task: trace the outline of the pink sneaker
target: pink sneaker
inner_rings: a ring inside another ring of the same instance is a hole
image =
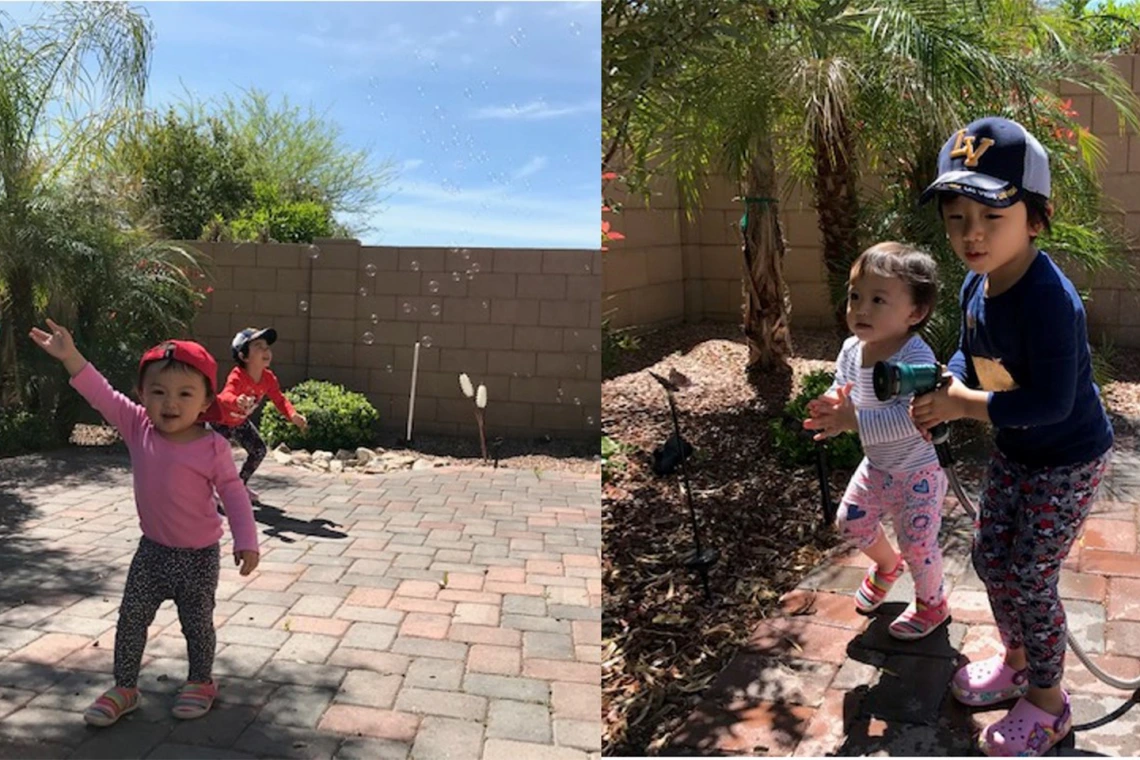
[[[893,585],[905,570],[905,563],[900,557],[897,567],[889,573],[881,571],[877,563],[869,567],[860,587],[855,594],[855,602],[856,610],[862,613],[872,612],[882,604]]]
[[[956,672],[951,682],[950,688],[953,695],[960,703],[975,707],[988,706],[1012,699],[1022,697],[1028,692],[1028,669],[1016,670],[1006,664],[1003,655],[997,655],[988,659],[967,664]]]
[[[1072,727],[1072,717],[1068,694],[1062,691],[1064,708],[1060,716],[1053,715],[1037,707],[1024,698],[1019,699],[1007,715],[984,730],[978,740],[979,749],[989,756],[1042,756],[1068,735]]]
[[[921,601],[912,602],[904,612],[889,625],[888,632],[892,637],[902,640],[915,640],[920,639],[928,635],[949,619],[948,602],[944,599],[937,605],[931,606]]]

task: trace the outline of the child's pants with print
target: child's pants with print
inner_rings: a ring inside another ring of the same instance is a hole
[[[247,458],[244,463],[239,474],[242,481],[248,485],[249,479],[259,466],[266,455],[267,447],[251,420],[247,417],[242,424],[235,427],[231,427],[219,424],[211,424],[211,427],[228,440],[236,440],[247,451]]]
[[[1029,680],[1032,685],[1046,689],[1061,682],[1066,644],[1066,616],[1057,591],[1061,566],[1090,511],[1109,457],[1107,453],[1092,462],[1069,466],[1031,469],[1010,461],[996,450],[991,459],[987,479],[979,504],[972,559],[975,570],[986,587],[998,631],[1006,648],[1025,647],[1029,666]]]
[[[136,688],[149,627],[163,601],[173,599],[176,605],[182,630],[187,642],[189,666],[189,680],[202,682],[211,680],[216,643],[213,615],[220,568],[220,544],[200,549],[172,548],[152,541],[144,536],[131,563],[119,615],[115,639],[114,674],[116,687]]]
[[[889,472],[875,467],[865,458],[850,480],[837,515],[839,528],[844,538],[852,541],[863,551],[878,539],[880,526],[885,515],[892,517],[899,543],[899,549],[913,576],[917,599],[932,606],[941,603],[944,594],[942,560],[938,539],[941,522],[941,508],[948,484],[946,474],[937,463],[909,472]]]

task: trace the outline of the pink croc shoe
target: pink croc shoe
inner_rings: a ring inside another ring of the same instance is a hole
[[[1012,699],[1022,697],[1028,692],[1028,669],[1016,670],[1006,664],[1003,655],[997,655],[985,660],[969,663],[961,668],[955,673],[950,686],[951,692],[958,701],[969,706],[978,707],[988,706]]]
[[[1037,707],[1024,698],[1020,699],[1007,715],[984,730],[978,740],[979,749],[989,756],[1024,756],[1035,757],[1043,755],[1068,735],[1072,727],[1072,717],[1068,694],[1063,691],[1064,707],[1061,716],[1055,716]]]

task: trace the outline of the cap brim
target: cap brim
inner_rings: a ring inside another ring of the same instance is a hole
[[[921,194],[919,201],[920,205],[929,201],[939,192],[948,192],[962,195],[990,207],[1001,208],[1007,207],[1017,202],[1021,196],[1021,190],[1011,183],[981,173],[965,171],[950,171],[940,176]]]
[[[248,339],[247,343],[251,343],[256,340],[260,339],[264,339],[267,344],[273,344],[277,338],[277,334],[275,328],[266,328],[256,332]]]

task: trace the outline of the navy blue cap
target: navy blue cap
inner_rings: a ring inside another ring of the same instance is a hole
[[[239,361],[248,344],[258,339],[265,339],[268,345],[275,342],[277,338],[277,334],[274,328],[269,328],[259,329],[253,328],[246,328],[235,334],[231,344],[232,353],[235,361]]]
[[[920,196],[920,204],[928,202],[937,192],[954,192],[991,207],[1005,208],[1021,200],[1023,192],[1032,192],[1048,198],[1050,194],[1050,176],[1048,156],[1041,144],[1021,125],[1011,120],[999,117],[987,117],[975,121],[954,133],[942,148],[938,161],[938,177]]]

